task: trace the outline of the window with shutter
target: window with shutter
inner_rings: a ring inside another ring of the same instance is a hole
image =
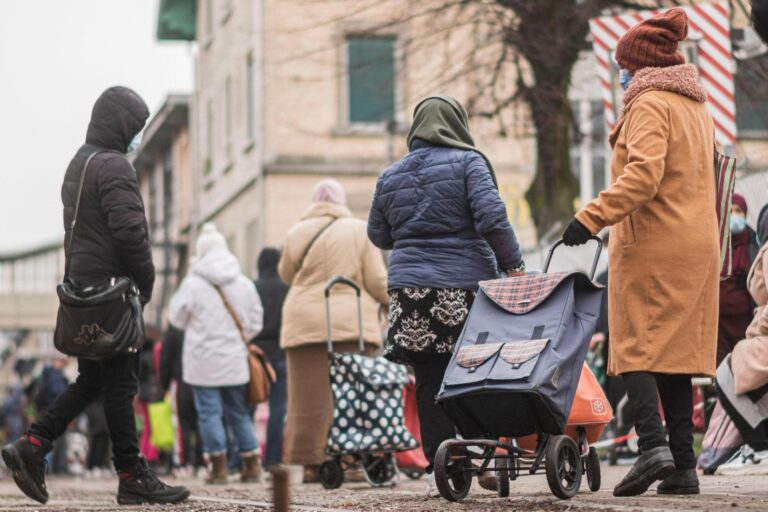
[[[396,39],[392,37],[384,37],[365,35],[356,35],[347,37],[348,112],[348,124],[361,124],[385,123],[395,118],[395,97],[396,75],[395,50]]]

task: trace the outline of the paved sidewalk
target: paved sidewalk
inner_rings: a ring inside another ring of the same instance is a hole
[[[474,484],[468,499],[458,505],[441,499],[427,499],[423,497],[425,480],[413,481],[404,479],[400,485],[392,489],[374,489],[363,483],[346,484],[338,491],[326,491],[318,485],[300,485],[293,488],[293,511],[366,511],[385,512],[490,511],[665,511],[763,511],[768,509],[768,477],[701,477],[703,495],[688,497],[660,497],[651,492],[642,497],[618,499],[611,496],[611,490],[628,468],[603,466],[604,489],[597,493],[590,493],[583,482],[583,491],[571,501],[561,501],[551,496],[544,475],[522,477],[511,485],[511,498],[502,499]],[[22,496],[7,475],[0,479],[0,511],[99,511],[116,509],[115,494],[117,483],[116,479],[86,480],[75,478],[50,478],[49,485],[51,500],[48,505],[42,506]],[[172,507],[127,507],[120,510],[151,510],[156,511],[271,510],[271,499],[268,486],[235,484],[219,487],[209,487],[196,480],[183,481],[193,489],[193,497],[186,503]]]

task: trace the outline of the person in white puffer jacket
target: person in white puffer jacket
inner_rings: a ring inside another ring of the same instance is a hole
[[[223,419],[232,432],[241,456],[241,481],[255,482],[260,480],[260,467],[257,456],[258,446],[250,410],[246,403],[246,390],[250,377],[247,359],[247,350],[235,321],[225,305],[221,292],[232,307],[242,326],[246,339],[251,339],[262,329],[263,309],[253,282],[241,272],[240,264],[228,248],[226,241],[213,224],[209,223],[204,225],[198,238],[196,259],[169,304],[169,322],[185,332],[182,360],[184,382],[192,386],[198,415],[204,450],[208,455],[212,466],[209,483],[222,484],[227,482],[227,436]]]

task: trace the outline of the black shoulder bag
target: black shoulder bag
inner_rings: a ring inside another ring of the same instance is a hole
[[[69,263],[72,257],[71,252],[87,168],[97,151],[88,156],[81,173],[74,215],[71,225],[64,279],[57,287],[57,294],[60,302],[54,336],[54,345],[60,352],[73,357],[98,360],[121,354],[137,353],[145,341],[144,324],[139,292],[132,279],[128,277],[112,277],[102,284],[83,288],[78,287],[69,280]]]

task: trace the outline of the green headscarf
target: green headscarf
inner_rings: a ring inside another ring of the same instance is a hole
[[[475,147],[473,139],[469,132],[467,112],[459,102],[451,97],[443,95],[435,95],[422,100],[416,107],[414,111],[414,118],[407,139],[409,150],[412,149],[414,139],[420,139],[433,145],[458,148],[477,152],[485,159],[495,186],[499,188],[496,176],[490,161],[484,154]]]

